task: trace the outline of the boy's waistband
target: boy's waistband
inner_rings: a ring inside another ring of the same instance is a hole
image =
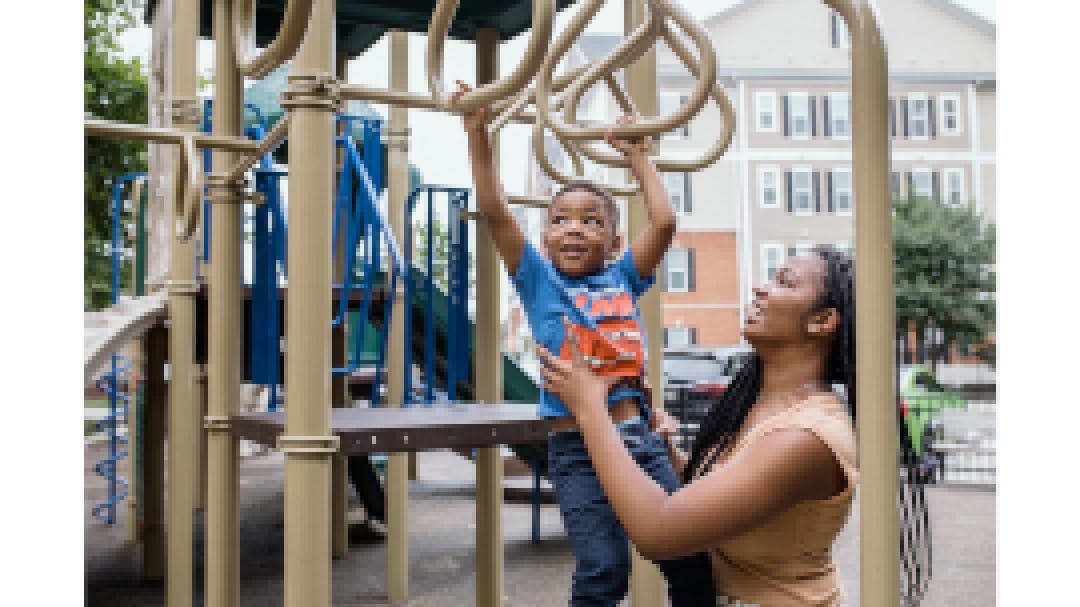
[[[629,398],[618,401],[608,409],[609,414],[613,422],[618,423],[630,420],[634,417],[641,417],[643,414],[643,408],[641,404],[637,399]],[[577,421],[573,416],[568,417],[555,417],[551,432],[555,433],[579,429]]]

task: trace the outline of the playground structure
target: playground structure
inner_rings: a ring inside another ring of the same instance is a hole
[[[721,156],[735,131],[732,108],[716,78],[716,62],[708,36],[681,8],[667,0],[626,0],[626,37],[604,60],[555,76],[560,60],[605,1],[583,0],[566,28],[552,41],[554,14],[572,1],[538,0],[505,3],[439,0],[431,7],[372,0],[291,0],[258,4],[278,11],[280,22],[255,13],[255,0],[152,1],[154,36],[150,126],[86,120],[85,134],[151,141],[145,272],[145,290],[87,339],[84,378],[90,378],[107,354],[140,335],[146,354],[146,406],[143,441],[144,575],[165,578],[168,605],[192,605],[192,509],[203,505],[206,515],[205,604],[218,607],[238,604],[238,437],[277,445],[285,453],[285,605],[330,605],[330,557],[345,550],[345,456],[386,450],[387,594],[392,602],[408,598],[407,451],[446,447],[475,447],[477,468],[477,605],[498,606],[502,598],[501,445],[544,440],[549,426],[530,409],[504,404],[504,369],[498,342],[499,261],[483,222],[476,222],[476,327],[469,344],[462,237],[450,265],[445,361],[437,361],[430,239],[424,295],[414,293],[410,213],[421,191],[428,195],[428,220],[436,187],[409,193],[407,108],[458,112],[490,103],[496,113],[492,134],[509,122],[531,124],[537,160],[556,183],[574,178],[555,170],[542,149],[543,133],[553,132],[581,174],[584,160],[625,169],[622,158],[591,146],[611,128],[619,136],[655,136],[679,127],[712,102],[723,116],[723,129],[704,157],[690,161],[657,160],[661,171],[694,171]],[[867,605],[898,605],[900,540],[897,518],[891,219],[888,206],[887,57],[875,15],[866,0],[825,0],[847,23],[851,36],[857,283],[861,540],[861,593]],[[239,414],[240,387],[245,374],[241,235],[244,201],[256,202],[255,260],[250,315],[269,331],[249,334],[249,379],[272,387],[267,413]],[[243,78],[260,79],[291,60],[282,120],[244,133]],[[698,81],[687,102],[669,117],[656,117],[655,57],[649,47],[662,38]],[[382,307],[382,339],[370,400],[386,402],[384,408],[346,409],[346,378],[358,369],[360,347],[374,303]],[[478,88],[452,104],[442,78],[446,36],[476,41]],[[345,84],[344,63],[376,40],[390,29],[390,89]],[[624,111],[649,117],[633,125],[581,124],[574,115],[581,96],[602,82]],[[200,132],[211,112],[196,100],[195,48],[200,28],[217,42],[211,132]],[[435,401],[436,376],[441,376],[450,400],[462,398],[464,379],[474,403],[439,409],[401,408],[411,400],[412,352],[423,355],[423,401]],[[427,31],[427,95],[407,92],[407,31]],[[388,127],[365,120],[361,147],[351,136],[353,118],[338,113],[344,99],[390,105]],[[634,606],[663,604],[660,575],[637,560],[630,592]],[[525,58],[507,77],[497,80],[498,43],[529,28]],[[277,195],[279,174],[265,157],[288,137],[289,217],[285,223]],[[352,360],[346,361],[345,327],[358,245],[363,248],[363,283],[358,288]],[[647,215],[633,184],[606,184],[613,194],[629,197],[629,232],[642,230]],[[168,343],[168,522],[163,526],[164,360]],[[654,291],[641,300],[642,320],[651,335],[661,331],[659,294]],[[472,218],[464,192],[448,192],[455,234]],[[424,335],[411,335],[414,296],[425,301]],[[206,334],[206,366],[196,365],[198,331]],[[287,354],[275,342],[282,306]],[[653,364],[649,382],[662,391],[661,364]],[[287,297],[279,298],[279,273],[288,265]],[[206,292],[206,323],[197,323],[198,299]],[[285,384],[285,412],[276,412],[278,383]],[[547,201],[511,195],[511,203],[541,205]],[[650,359],[661,360],[660,340],[650,341]],[[377,205],[385,171],[386,215]],[[168,305],[168,333],[158,320]],[[208,168],[198,150],[213,151]],[[625,69],[625,90],[613,75]],[[206,381],[206,403],[197,386]]]

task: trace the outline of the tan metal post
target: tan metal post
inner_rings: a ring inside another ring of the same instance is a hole
[[[330,250],[334,171],[333,126],[335,102],[332,98],[335,65],[334,0],[315,0],[306,37],[292,64],[283,104],[291,111],[289,199],[304,203],[288,205],[289,304],[286,313],[288,336],[286,434],[278,439],[285,456],[285,555],[284,604],[288,607],[323,607],[331,604],[330,534],[331,458],[337,449],[337,438],[330,436],[331,370],[332,255]]]
[[[197,481],[192,454],[196,448],[194,417],[194,372],[195,293],[193,239],[181,239],[173,236],[170,255],[169,340],[170,353],[168,471],[168,571],[166,578],[166,604],[172,607],[190,606],[193,602],[193,495]],[[172,34],[171,64],[168,69],[172,93],[171,126],[193,131],[198,129],[196,90],[196,56],[199,16],[197,3],[171,0]],[[180,178],[179,160],[174,150],[173,175]],[[180,200],[169,200],[166,206],[181,204]],[[175,189],[169,189],[170,198],[175,198]]]
[[[144,579],[159,580],[165,575],[164,481],[164,426],[166,391],[164,372],[168,346],[166,329],[162,326],[157,325],[146,332],[147,374],[146,399],[144,429],[144,498],[143,502],[144,528],[142,575]]]
[[[336,558],[346,555],[348,551],[348,495],[346,458],[339,454],[335,454],[332,459],[331,534],[332,556]],[[346,319],[343,318],[340,324],[332,329],[331,342],[332,366],[338,368],[347,367]],[[334,283],[343,284],[346,253],[345,243],[347,231],[343,222],[339,228],[339,240],[334,251],[335,258],[333,274]],[[343,408],[349,405],[346,376],[332,376],[331,391],[331,400],[333,408]],[[335,74],[343,82],[347,82],[347,71],[348,55],[344,53],[337,53]],[[338,170],[342,169],[344,154],[335,144],[335,166]],[[342,122],[338,124],[336,135],[344,134],[346,123]]]
[[[476,604],[481,607],[497,607],[502,604],[503,586],[503,546],[502,542],[503,464],[500,445],[476,449],[476,552]],[[500,317],[500,262],[492,236],[484,222],[476,222],[477,254],[475,365],[476,399],[482,402],[497,403],[503,400],[503,386],[501,352],[499,345]],[[498,79],[498,57],[500,34],[496,29],[478,28],[476,34],[476,74],[478,87]],[[494,163],[499,163],[498,136],[494,134],[492,144]]]
[[[385,482],[387,537],[387,594],[391,603],[408,600],[408,457],[401,453],[390,453]],[[406,230],[404,206],[409,187],[408,154],[408,108],[394,105],[390,107],[387,199],[388,219],[392,232],[399,243],[403,243]],[[403,279],[399,278],[391,312],[387,365],[387,387],[386,406],[399,408],[403,402],[404,374],[410,371],[404,368],[405,348],[410,346],[404,343],[404,319],[408,312]],[[389,83],[391,90],[408,91],[408,33],[392,29],[390,33]]]
[[[860,469],[860,591],[863,604],[887,607],[900,606],[899,556],[898,483],[896,451],[897,429],[894,372],[895,306],[893,272],[891,197],[889,187],[890,151],[887,124],[888,69],[885,45],[875,16],[865,0],[833,0],[828,3],[843,15],[851,33],[853,127],[852,134],[856,210],[855,217],[856,297],[856,340],[859,465]]]
[[[205,603],[209,607],[234,607],[238,604],[239,554],[238,443],[229,430],[229,419],[238,409],[240,392],[242,351],[241,251],[242,207],[239,188],[216,177],[235,164],[239,155],[230,151],[215,151],[213,157],[214,174],[210,178],[211,200],[214,204],[211,240],[212,256],[208,308],[208,413],[206,417],[208,467],[206,529]],[[215,0],[213,26],[216,49],[213,133],[220,135],[238,135],[242,133],[242,79],[235,64],[234,33],[231,17],[233,0]]]
[[[655,286],[640,298],[639,305],[643,327],[648,338],[648,378],[652,390],[653,403],[663,403],[663,323],[661,287]],[[657,116],[656,71],[656,51],[652,48],[626,70],[627,92],[639,112],[646,116],[653,117]],[[664,580],[659,570],[654,564],[640,556],[636,549],[632,549],[632,568],[630,584],[630,603],[632,607],[658,607],[665,604],[666,594]],[[648,213],[642,194],[627,197],[627,245],[649,224]],[[624,34],[629,35],[645,19],[645,6],[643,0],[624,0]]]

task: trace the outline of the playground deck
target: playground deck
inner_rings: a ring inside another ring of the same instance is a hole
[[[473,448],[499,444],[544,443],[551,428],[551,421],[535,417],[535,406],[505,404],[489,405],[459,403],[451,406],[402,408],[353,408],[331,409],[330,432],[340,437],[340,447],[342,455],[357,455],[375,452],[396,452],[446,448]],[[232,431],[237,436],[272,447],[285,429],[285,412],[240,414],[232,417]]]
[[[419,476],[410,486],[410,607],[451,607],[473,605],[475,572],[475,500],[473,492],[474,465],[450,452],[426,452],[419,455]],[[995,604],[996,493],[988,490],[932,486],[928,494],[934,534],[934,578],[922,607],[982,607]],[[240,605],[244,607],[282,604],[284,456],[276,452],[241,460],[241,572]],[[566,607],[573,559],[556,505],[542,507],[539,545],[529,543],[531,514],[528,502],[507,502],[503,511],[506,607]],[[86,516],[85,553],[86,604],[93,607],[152,606],[165,604],[163,584],[138,581],[138,551],[125,542],[127,507],[120,507],[119,523],[111,528]],[[351,527],[349,555],[333,562],[333,605],[385,607],[385,545],[361,522]],[[835,555],[847,596],[845,606],[860,606],[858,566],[858,517],[857,512],[841,534]],[[102,499],[105,481],[88,470],[100,455],[101,444],[86,449],[86,509]],[[196,516],[196,605],[202,605],[203,562],[203,520]]]

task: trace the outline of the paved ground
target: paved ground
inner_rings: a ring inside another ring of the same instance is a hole
[[[474,561],[475,507],[468,482],[474,477],[472,464],[448,452],[421,454],[419,477],[410,488],[410,607],[442,607],[474,604]],[[982,607],[995,604],[995,492],[960,488],[933,488],[929,496],[934,534],[934,577],[924,607]],[[280,453],[244,459],[241,468],[241,606],[281,605],[283,556],[283,465]],[[540,544],[530,544],[531,509],[527,503],[508,503],[504,510],[506,606],[564,607],[567,603],[573,560],[555,505],[542,507]],[[87,605],[107,607],[164,605],[163,584],[138,580],[138,548],[126,542],[126,507],[122,507],[118,524],[111,528],[89,517],[90,507],[104,498],[105,482],[90,470],[103,453],[102,444],[86,447],[86,486],[85,565]],[[351,528],[352,543],[348,557],[333,561],[333,605],[388,606],[384,593],[385,550],[380,538],[360,523]],[[856,513],[838,540],[836,556],[850,606],[858,605],[858,522]],[[196,604],[201,604],[202,584],[201,542],[196,540]],[[202,536],[201,517],[197,517],[196,537]]]

